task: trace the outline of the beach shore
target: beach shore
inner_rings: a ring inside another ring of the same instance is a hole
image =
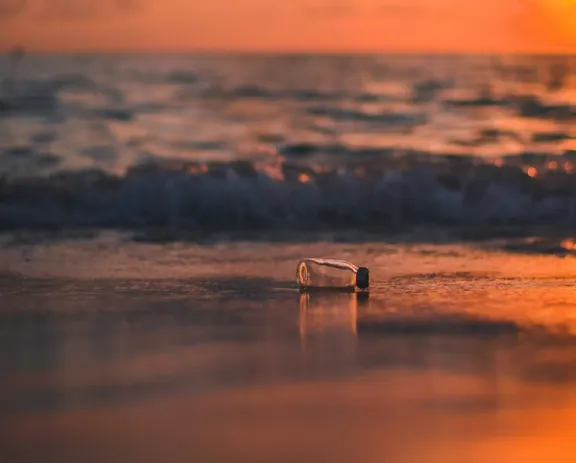
[[[515,252],[487,243],[473,245],[322,241],[298,244],[242,241],[147,243],[127,240],[120,234],[100,233],[90,237],[51,239],[4,237],[1,253],[0,302],[0,377],[0,455],[8,462],[148,462],[380,461],[399,462],[571,462],[576,411],[575,376],[576,349],[573,282],[576,264],[570,255]],[[343,258],[370,267],[373,281],[369,299],[350,294],[299,294],[295,284],[295,263],[310,254]]]

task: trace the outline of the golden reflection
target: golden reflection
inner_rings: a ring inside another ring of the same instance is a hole
[[[311,181],[311,177],[308,174],[304,173],[300,173],[298,179],[300,183],[308,183]]]
[[[565,240],[561,242],[561,247],[567,250],[576,250],[576,243],[574,239],[565,239]]]
[[[279,158],[276,163],[272,165],[267,163],[257,163],[256,165],[258,172],[260,172],[270,179],[281,182],[285,180],[285,177],[282,168],[283,162],[283,158]]]
[[[318,164],[312,164],[310,167],[310,168],[314,173],[319,174],[325,173],[330,171],[329,168],[326,167]]]
[[[208,171],[208,167],[204,164],[200,164],[202,165],[194,165],[188,166],[187,171],[187,173],[192,174],[198,174],[205,173]]]
[[[304,339],[308,336],[315,333],[335,332],[350,333],[357,337],[357,326],[359,302],[362,304],[368,301],[368,294],[350,293],[302,293],[300,296],[300,314],[299,325],[301,338]]]
[[[558,163],[555,161],[551,161],[547,164],[547,168],[551,170],[555,170],[558,169]]]

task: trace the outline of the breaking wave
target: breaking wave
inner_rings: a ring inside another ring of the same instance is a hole
[[[576,186],[573,164],[576,160],[576,152],[567,152],[564,156],[524,155],[500,159],[491,164],[477,158],[428,156],[414,153],[384,157],[354,157],[344,166],[332,167],[299,163],[299,158],[282,157],[260,162],[245,161],[202,163],[179,161],[160,161],[137,166],[118,176],[96,170],[76,172],[59,172],[46,177],[5,177],[0,180],[0,226],[5,229],[44,227],[128,227],[171,226],[199,230],[221,229],[349,227],[360,228],[402,224],[477,225],[570,223],[576,220]]]

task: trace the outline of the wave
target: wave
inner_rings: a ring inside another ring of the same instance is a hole
[[[181,70],[176,70],[169,73],[165,77],[165,81],[169,83],[178,84],[189,84],[196,83],[200,81],[200,77],[195,73],[189,71]]]
[[[371,113],[335,107],[317,107],[308,109],[308,113],[316,116],[325,117],[337,122],[341,121],[346,122],[380,123],[387,125],[421,125],[426,123],[427,119],[425,114],[401,113],[392,112],[380,113]]]
[[[219,98],[237,100],[259,100],[272,101],[289,100],[301,102],[322,101],[338,101],[347,98],[347,95],[341,92],[331,92],[312,89],[288,90],[271,89],[258,85],[241,85],[230,89],[226,89],[217,87],[212,87],[202,92],[205,98],[215,97]],[[378,98],[373,95],[367,96],[362,94],[357,98]]]
[[[576,120],[576,107],[569,104],[549,104],[543,103],[537,96],[528,96],[518,99],[517,104],[518,111],[521,116],[528,118],[544,118],[552,120]]]
[[[57,167],[61,163],[61,159],[54,154],[42,152],[37,152],[28,147],[13,147],[8,149],[0,150],[0,175],[5,174],[15,174],[43,171],[43,170]]]
[[[344,89],[335,90],[308,88],[295,89],[275,88],[254,84],[239,85],[231,88],[223,88],[215,81],[206,81],[193,71],[175,70],[167,73],[139,76],[134,76],[134,83],[177,84],[182,88],[174,93],[174,99],[180,102],[199,99],[231,101],[248,99],[269,102],[288,101],[302,103],[308,114],[329,119],[336,122],[353,122],[394,126],[403,125],[412,127],[426,124],[433,115],[415,111],[396,112],[392,111],[370,112],[342,107],[343,102],[357,106],[369,103],[402,103],[415,105],[438,100],[448,107],[463,110],[487,107],[499,107],[512,110],[521,117],[532,119],[539,118],[554,121],[572,121],[576,119],[576,106],[569,103],[548,103],[537,95],[509,94],[497,96],[487,89],[476,89],[473,97],[442,98],[443,90],[456,89],[454,81],[425,80],[406,84],[406,92],[394,93],[373,92],[360,88],[354,90]],[[88,96],[92,102],[102,96],[106,101],[102,107],[94,107],[89,103],[89,114],[97,118],[127,122],[136,118],[136,112],[144,112],[165,107],[154,102],[138,102],[135,107],[127,104],[127,93],[111,84],[103,84],[82,73],[60,73],[52,76],[34,79],[6,79],[0,83],[0,116],[29,115],[55,115],[59,110],[69,108],[64,95],[71,94]],[[308,102],[311,106],[306,108]]]
[[[113,105],[123,104],[124,94],[116,89],[99,85],[87,77],[81,74],[58,74],[49,78],[18,80],[7,79],[0,82],[0,116],[27,115],[52,115],[67,105],[61,101],[62,94],[66,92],[75,94],[102,95]],[[101,117],[124,120],[126,112],[120,116],[122,111],[113,107],[94,110],[96,116]]]
[[[52,113],[59,108],[60,104],[58,97],[58,93],[60,89],[60,83],[55,81],[45,81],[13,82],[9,80],[1,82],[0,95],[0,116],[8,116],[16,114],[48,114]]]
[[[135,228],[165,226],[196,230],[355,228],[359,229],[407,224],[470,225],[489,225],[568,224],[576,222],[576,186],[573,164],[576,160],[576,152],[567,152],[563,157],[529,154],[511,157],[494,164],[488,164],[476,158],[445,157],[410,154],[403,156],[351,158],[345,167],[331,168],[278,157],[265,162],[195,163],[180,161],[154,162],[134,167],[120,177],[100,171],[60,172],[44,177],[0,177],[0,227],[7,229],[31,228],[102,227]],[[100,151],[86,155],[102,156]]]
[[[93,109],[93,115],[98,118],[109,120],[113,120],[121,122],[129,122],[133,120],[134,116],[134,112],[129,108],[121,108],[108,107],[104,108]]]
[[[332,102],[349,101],[359,103],[400,102],[406,100],[401,97],[396,95],[382,93],[368,92],[360,90],[352,92],[342,90],[338,91],[333,91],[302,88],[304,89],[271,89],[264,86],[256,85],[240,85],[227,90],[223,88],[216,87],[212,87],[204,91],[202,95],[206,98],[214,97],[237,100],[248,99],[271,101],[278,101],[283,100],[301,102]]]

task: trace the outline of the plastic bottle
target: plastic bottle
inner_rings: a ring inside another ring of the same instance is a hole
[[[367,291],[369,287],[369,269],[365,267],[358,267],[346,261],[331,259],[309,258],[301,260],[298,264],[296,275],[298,285],[301,291],[317,289],[330,289],[350,291]]]

